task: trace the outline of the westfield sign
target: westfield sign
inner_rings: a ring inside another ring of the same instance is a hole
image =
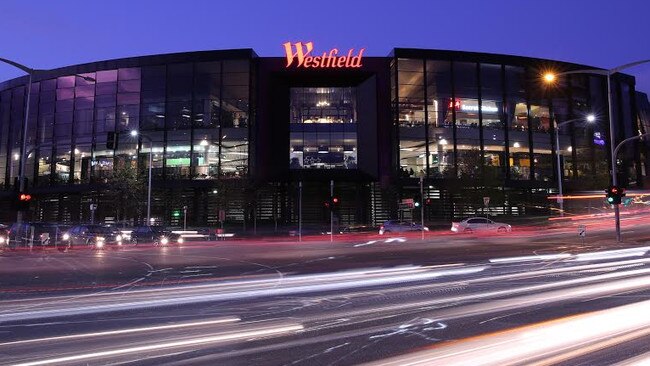
[[[361,62],[364,48],[360,49],[356,55],[353,55],[355,49],[350,49],[345,55],[339,55],[339,50],[334,48],[327,52],[323,52],[321,56],[312,56],[313,46],[313,42],[307,42],[306,43],[298,42],[293,44],[287,42],[283,44],[285,49],[287,61],[286,69],[292,66],[306,68],[359,68],[362,66]]]

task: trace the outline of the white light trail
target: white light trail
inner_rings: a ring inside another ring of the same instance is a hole
[[[498,366],[520,364],[523,359],[528,364],[552,364],[578,357],[593,351],[618,344],[650,334],[650,319],[647,315],[650,311],[650,300],[610,309],[568,317],[503,331],[443,344],[434,348],[371,363],[368,365],[396,366],[435,365],[456,366],[454,365]]]
[[[163,330],[176,329],[194,327],[218,324],[238,322],[241,319],[237,317],[227,317],[206,321],[186,323],[147,327],[114,330],[110,331],[76,334],[71,335],[42,338],[24,340],[0,343],[0,347],[3,346],[17,345],[29,343],[33,343],[49,341],[55,341],[82,338],[103,337],[108,336],[144,332]]]
[[[93,359],[109,357],[117,357],[135,353],[164,350],[174,348],[202,345],[213,343],[230,341],[261,337],[276,336],[283,334],[298,332],[305,328],[299,324],[288,324],[288,325],[269,327],[265,329],[224,333],[206,337],[194,338],[185,340],[168,342],[149,345],[114,349],[105,351],[93,352],[61,357],[32,361],[16,364],[13,366],[33,366],[59,364],[66,362],[89,360]]]

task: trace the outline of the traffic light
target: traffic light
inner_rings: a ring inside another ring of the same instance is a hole
[[[336,210],[339,208],[340,202],[340,198],[337,196],[331,196],[328,200],[324,202],[324,207],[327,209]]]
[[[181,215],[180,210],[175,210],[172,212],[172,216],[175,218],[179,218]]]
[[[613,205],[616,204],[621,204],[622,202],[622,198],[625,197],[625,189],[617,186],[610,186],[606,191],[606,199],[608,203]]]
[[[14,201],[14,208],[18,211],[24,211],[28,210],[32,201],[32,195],[27,193],[19,193],[15,196]]]
[[[106,148],[110,150],[114,150],[116,149],[116,145],[115,132],[109,132],[108,131],[107,136]]]
[[[431,206],[433,204],[433,200],[430,198],[426,198],[424,201],[425,206]]]

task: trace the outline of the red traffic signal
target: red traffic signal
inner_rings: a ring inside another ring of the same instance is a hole
[[[336,205],[337,204],[339,203],[339,198],[337,197],[333,197],[332,199],[332,203]]]
[[[32,198],[33,197],[29,194],[21,193],[19,196],[19,201],[26,202],[30,202]]]

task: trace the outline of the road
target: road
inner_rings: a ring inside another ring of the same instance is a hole
[[[624,228],[625,243],[614,244],[611,231],[593,229],[584,244],[572,229],[523,230],[511,235],[453,235],[431,232],[423,242],[418,235],[383,237],[373,235],[340,237],[334,244],[316,238],[308,242],[256,241],[189,243],[180,247],[126,247],[116,251],[76,251],[4,252],[0,257],[1,298],[0,313],[0,364],[25,365],[133,364],[279,365],[420,364],[458,365],[475,364],[495,365],[528,363],[600,365],[650,359],[650,298],[650,244],[646,244],[650,229],[631,221]]]

